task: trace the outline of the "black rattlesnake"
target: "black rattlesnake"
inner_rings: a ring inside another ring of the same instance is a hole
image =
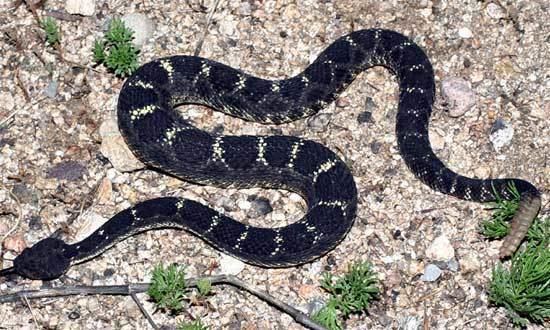
[[[419,47],[401,34],[386,30],[373,29],[354,32],[337,40],[321,53],[315,61],[296,77],[275,81],[257,78],[227,66],[204,58],[189,56],[176,56],[155,60],[144,65],[127,80],[120,93],[118,108],[119,127],[131,149],[144,163],[188,181],[222,187],[245,187],[258,186],[287,189],[299,193],[308,203],[308,212],[302,219],[288,226],[279,228],[258,228],[245,225],[196,202],[172,197],[149,200],[117,214],[83,241],[69,244],[55,238],[47,238],[24,250],[14,261],[14,267],[2,270],[1,275],[12,273],[35,279],[51,279],[59,277],[72,265],[93,258],[126,237],[148,229],[172,227],[188,230],[223,251],[252,264],[267,266],[288,266],[307,262],[324,254],[336,246],[346,235],[353,223],[357,204],[357,194],[353,177],[345,164],[332,152],[318,143],[288,136],[215,136],[194,127],[179,116],[172,106],[182,103],[200,103],[239,118],[264,123],[283,123],[314,114],[336,98],[357,74],[375,65],[385,66],[398,76],[400,91],[396,128],[399,150],[408,167],[422,181],[436,190],[462,199],[483,202],[495,200],[494,191],[504,198],[511,198],[507,188],[512,182],[521,194],[520,206],[512,223],[512,231],[504,240],[500,253],[503,258],[516,250],[540,207],[540,193],[530,183],[517,179],[480,180],[461,176],[448,169],[433,153],[428,139],[428,124],[435,92],[432,67],[427,57]]]

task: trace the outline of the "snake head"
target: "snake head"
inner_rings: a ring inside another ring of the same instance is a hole
[[[21,276],[31,279],[49,280],[57,278],[64,274],[70,266],[70,259],[66,255],[68,245],[60,239],[54,238],[45,238],[29,248],[25,248],[20,255],[15,258],[13,262],[13,272]]]

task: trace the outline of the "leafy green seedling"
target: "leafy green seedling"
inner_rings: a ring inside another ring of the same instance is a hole
[[[359,262],[351,265],[347,273],[338,279],[334,279],[331,273],[325,273],[321,283],[321,287],[330,293],[331,297],[325,307],[314,315],[313,319],[322,324],[330,329],[342,329],[341,323],[337,319],[337,315],[345,318],[352,313],[360,313],[366,311],[371,301],[377,298],[379,292],[378,285],[378,281],[375,273],[372,269],[370,264],[366,262]]]
[[[509,184],[508,189],[512,196],[511,200],[502,199],[496,191],[493,192],[496,197],[496,201],[492,203],[494,206],[495,211],[491,218],[482,222],[480,232],[485,236],[491,239],[498,239],[507,235],[510,228],[509,221],[517,211],[520,199],[520,195],[516,188],[513,184]]]
[[[212,285],[210,281],[206,279],[202,279],[198,280],[196,285],[198,290],[198,292],[201,297],[205,297],[209,295],[211,293]]]
[[[50,17],[46,17],[46,18],[40,21],[40,25],[43,30],[45,31],[46,37],[46,41],[50,46],[54,46],[60,43],[61,36],[60,35],[60,30],[58,26],[56,21],[52,18]]]
[[[152,275],[151,284],[147,292],[156,304],[159,309],[166,310],[176,313],[183,310],[183,303],[186,299],[186,284],[184,267],[176,265],[171,265],[166,268],[161,265],[159,265],[154,268]]]
[[[119,19],[113,19],[110,23],[107,31],[102,40],[96,40],[92,50],[94,61],[99,64],[103,64],[109,69],[114,71],[116,75],[125,76],[132,74],[139,66],[137,59],[139,51],[132,43],[133,37],[133,31],[125,26],[123,21]]]

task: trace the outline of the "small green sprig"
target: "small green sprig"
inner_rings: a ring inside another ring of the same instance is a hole
[[[481,224],[480,232],[485,236],[491,239],[498,239],[507,235],[509,231],[509,221],[517,211],[519,205],[520,195],[515,185],[511,184],[507,187],[513,198],[509,200],[502,199],[495,189],[493,193],[496,199],[493,203],[495,211],[490,220],[484,220]]]
[[[138,65],[137,56],[139,51],[132,43],[133,37],[133,31],[125,26],[123,21],[119,19],[113,19],[110,23],[107,32],[102,40],[95,40],[94,45],[92,50],[94,61],[99,64],[104,64],[109,69],[114,71],[116,75],[125,76],[132,74],[137,69]]]
[[[40,25],[43,30],[44,30],[46,37],[46,41],[50,46],[54,46],[60,43],[61,36],[60,35],[60,30],[58,26],[56,21],[52,18],[50,17],[46,17],[46,18],[40,21]]]
[[[338,320],[337,316],[346,317],[350,314],[363,312],[368,308],[371,301],[377,298],[379,292],[377,276],[368,262],[361,262],[350,265],[348,272],[338,279],[334,279],[331,273],[325,273],[321,283],[321,287],[330,293],[331,297],[325,307],[314,315],[313,319],[330,329],[341,329],[342,325]]]
[[[159,309],[166,310],[177,313],[183,310],[183,303],[186,299],[186,293],[185,268],[177,265],[171,265],[165,268],[161,265],[159,265],[154,268],[152,275],[151,284],[147,292],[156,304]]]
[[[196,321],[190,323],[184,322],[182,322],[178,323],[176,329],[179,330],[208,330],[209,328],[203,324],[200,320],[194,320]]]
[[[198,292],[200,297],[204,297],[203,298],[207,296],[211,293],[212,285],[210,281],[206,279],[199,279],[196,284]]]
[[[330,298],[324,307],[314,314],[312,318],[313,320],[331,330],[339,330],[344,329],[340,320],[339,320],[337,307],[338,303],[337,298]]]

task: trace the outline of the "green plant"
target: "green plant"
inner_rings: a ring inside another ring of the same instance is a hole
[[[351,265],[347,273],[338,279],[334,279],[331,273],[325,273],[321,282],[321,287],[330,293],[330,297],[325,307],[314,315],[313,319],[322,324],[330,329],[341,329],[342,327],[336,316],[346,317],[352,313],[358,313],[366,311],[371,301],[377,297],[379,292],[378,285],[378,281],[375,273],[372,269],[370,264],[366,262],[359,262]]]
[[[176,329],[179,330],[208,330],[209,328],[207,326],[203,325],[201,321],[200,320],[196,320],[191,323],[182,322],[178,323]]]
[[[212,287],[212,285],[210,281],[206,279],[199,279],[196,284],[198,292],[201,297],[205,297],[210,294]]]
[[[52,18],[50,17],[46,17],[46,18],[40,21],[40,25],[43,30],[45,31],[46,37],[46,42],[51,46],[55,46],[55,45],[60,43],[60,31],[56,21]]]
[[[512,199],[508,200],[502,199],[498,193],[494,190],[493,192],[496,198],[496,201],[492,203],[495,211],[491,218],[482,222],[480,232],[485,236],[491,239],[498,239],[507,235],[510,228],[509,221],[516,212],[519,204],[520,195],[515,185],[511,184],[508,186],[508,190],[512,195]]]
[[[123,76],[129,75],[137,69],[138,65],[137,57],[139,50],[132,44],[133,36],[133,31],[125,26],[123,21],[119,19],[113,19],[110,23],[107,31],[102,40],[95,40],[92,51],[94,60],[97,64],[104,64],[109,69],[114,71],[116,75]]]
[[[161,265],[157,265],[152,272],[151,284],[147,292],[156,304],[159,309],[164,310],[168,310],[175,313],[179,312],[184,309],[183,303],[186,298],[186,287],[184,267],[176,265],[171,265],[166,268]]]
[[[493,271],[493,276],[489,290],[489,299],[497,305],[505,307],[513,323],[517,325],[526,325],[529,321],[538,322],[544,322],[544,320],[550,319],[550,237],[546,235],[546,238],[539,242],[533,241],[528,241],[527,248],[515,254],[509,270],[505,269],[502,265],[498,265]],[[543,221],[547,229],[550,222],[550,217]]]
[[[341,322],[338,317],[338,311],[336,307],[337,303],[336,299],[330,299],[325,306],[313,315],[312,319],[318,323],[322,325],[331,330],[339,330],[343,328]]]
[[[535,219],[535,220],[529,229],[527,235],[527,240],[533,243],[538,244],[542,244],[545,240],[547,241],[550,237],[550,217],[546,217],[545,219],[539,218]]]
[[[543,219],[537,218],[530,227],[526,237],[527,243],[524,249],[516,252],[512,259],[508,270],[501,263],[493,269],[492,278],[489,289],[489,298],[495,305],[505,307],[509,316],[514,324],[523,326],[530,322],[542,322],[550,317],[550,218]],[[480,232],[491,239],[501,238],[507,235],[510,227],[509,222],[517,210],[520,196],[515,186],[512,184],[507,188],[512,195],[512,200],[504,200],[495,192],[496,200],[494,204],[495,211],[491,219],[483,221]]]

